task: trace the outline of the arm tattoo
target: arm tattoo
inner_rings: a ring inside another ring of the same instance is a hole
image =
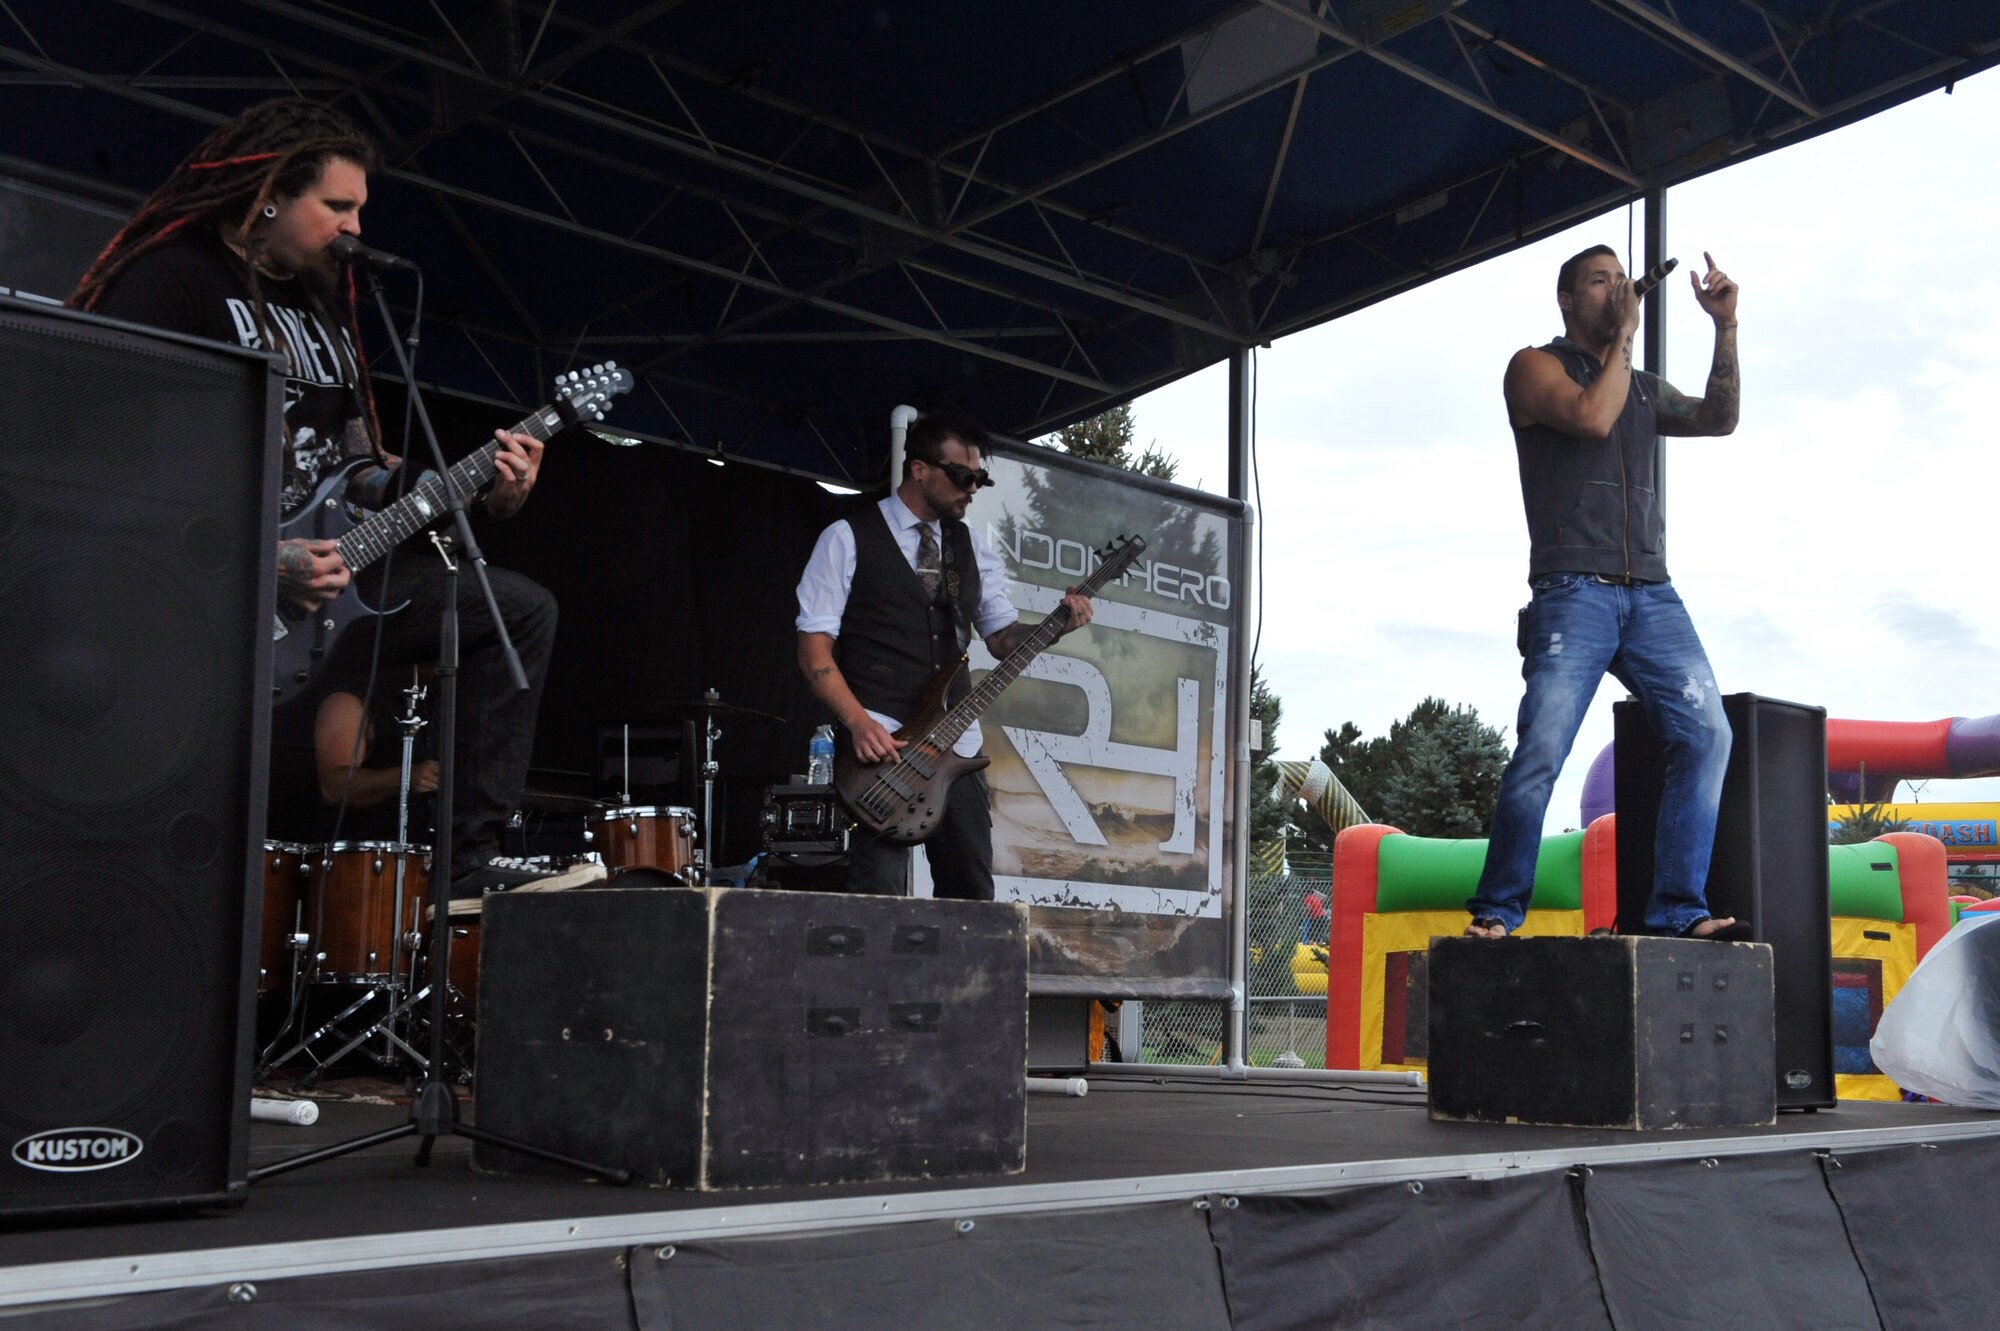
[[[1622,348],[1623,366],[1629,373],[1633,368],[1633,336],[1628,335],[1623,344]]]
[[[1658,421],[1661,434],[1672,436],[1719,436],[1731,434],[1738,422],[1740,385],[1734,327],[1719,330],[1715,352],[1704,398],[1689,398],[1661,380],[1658,408]]]
[[[1703,404],[1708,408],[1710,433],[1729,434],[1738,422],[1740,395],[1740,383],[1735,328],[1731,326],[1718,330],[1716,348]]]
[[[813,670],[808,673],[809,680],[816,682],[835,673],[833,666],[823,666]]]
[[[377,466],[363,469],[349,480],[346,493],[348,499],[364,508],[373,509],[383,508],[393,475],[389,470]]]

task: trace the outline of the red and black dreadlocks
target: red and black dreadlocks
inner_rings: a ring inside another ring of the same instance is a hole
[[[267,206],[306,192],[331,158],[343,158],[372,173],[380,163],[376,146],[346,116],[326,105],[302,98],[280,98],[257,104],[211,133],[144,202],[93,263],[65,304],[86,311],[94,309],[113,282],[130,264],[192,225],[212,225],[221,237],[250,258],[249,278],[256,318],[269,347],[283,346],[272,334],[255,260],[263,246],[256,227]],[[380,433],[365,365],[360,360],[355,294],[350,273],[346,291],[345,323],[356,350],[357,390],[370,434],[380,454]]]

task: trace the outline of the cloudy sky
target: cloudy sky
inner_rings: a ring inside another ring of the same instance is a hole
[[[1832,717],[1905,721],[2000,713],[2000,466],[2000,267],[1995,241],[2000,202],[2000,73],[1989,73],[1852,126],[1679,187],[1668,196],[1669,250],[1682,264],[1669,283],[1668,379],[1689,395],[1701,394],[1714,340],[1685,282],[1706,249],[1741,285],[1742,421],[1733,437],[1669,444],[1668,561],[1723,688],[1825,706]],[[1564,257],[1600,241],[1626,252],[1627,214],[1622,211],[1260,351],[1259,438],[1265,573],[1260,664],[1284,703],[1279,756],[1309,757],[1343,720],[1379,735],[1428,694],[1473,707],[1511,741],[1520,685],[1512,616],[1526,598],[1527,538],[1500,385],[1510,354],[1561,331],[1552,282]],[[1225,369],[1216,367],[1136,401],[1137,433],[1181,459],[1181,480],[1226,490]],[[1549,807],[1550,830],[1576,825],[1584,771],[1612,734],[1611,707],[1624,689],[1605,680]],[[1929,782],[1924,800],[2000,800],[2000,778]]]

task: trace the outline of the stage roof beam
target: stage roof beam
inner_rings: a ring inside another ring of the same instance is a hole
[[[1417,82],[1597,170],[1635,190],[1642,188],[1641,179],[1625,168],[1583,148],[1556,133],[1507,110],[1416,63],[1363,40],[1323,16],[1293,8],[1287,0],[1261,0],[1267,7],[1316,29],[1348,47],[1352,52],[1363,54]]]
[[[1661,12],[1643,0],[1595,0],[1601,7],[1626,14],[1693,51],[1712,67],[1732,74],[1791,106],[1809,119],[1817,119],[1822,113],[1803,93],[1786,87],[1757,68],[1689,29],[1675,17]]]

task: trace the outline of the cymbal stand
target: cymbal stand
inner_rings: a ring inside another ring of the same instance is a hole
[[[715,746],[722,733],[715,721],[715,710],[720,704],[720,693],[712,687],[704,692],[704,760],[701,768],[703,789],[701,834],[692,854],[697,886],[707,887],[713,860],[713,795],[719,765],[715,757]]]

